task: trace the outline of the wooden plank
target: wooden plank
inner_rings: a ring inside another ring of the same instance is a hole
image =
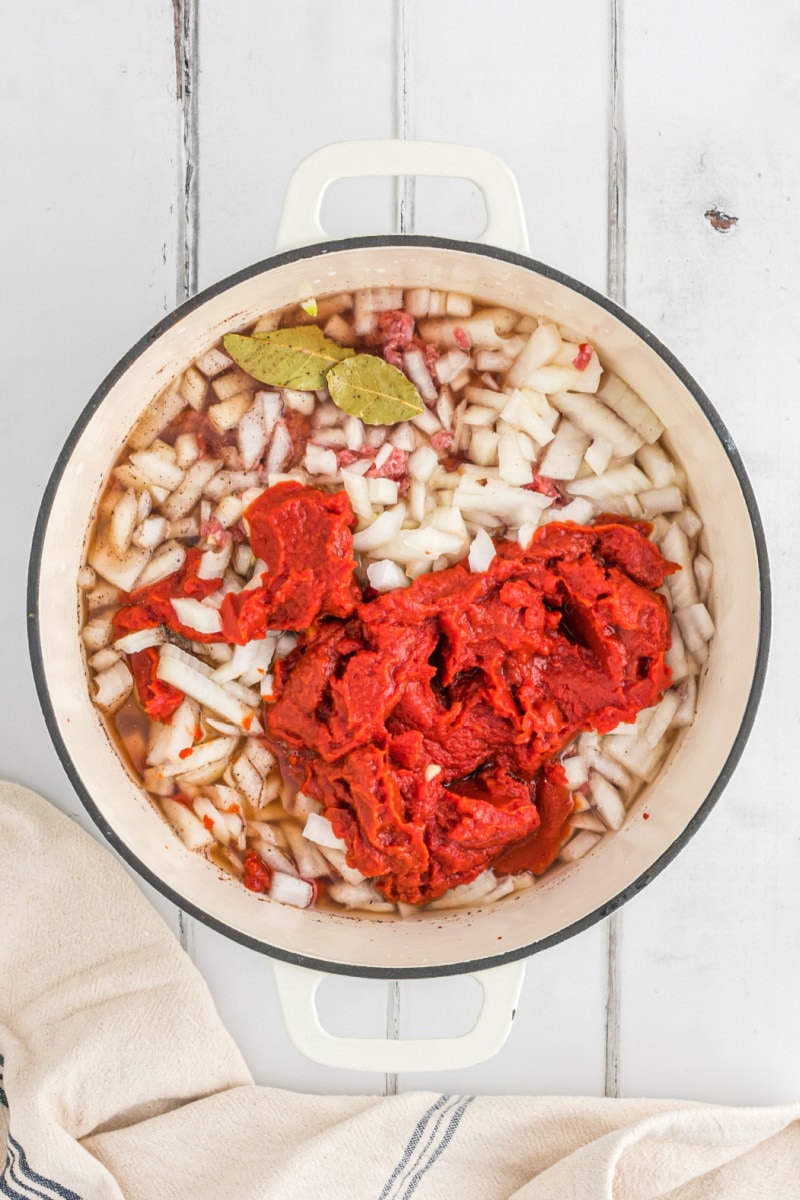
[[[40,791],[93,832],[97,831],[70,788],[45,729],[28,664],[24,590],[31,534],[45,483],[68,432],[96,386],[125,351],[174,304],[176,252],[175,192],[176,156],[175,69],[170,0],[143,0],[135,6],[54,6],[37,3],[16,6],[7,13],[0,69],[0,96],[6,115],[0,134],[5,180],[0,206],[5,305],[4,403],[0,408],[0,436],[6,452],[1,481],[3,513],[13,514],[4,543],[4,578],[8,587],[0,630],[0,654],[7,693],[3,719],[0,772]],[[173,906],[158,899],[157,907],[175,923]]]
[[[795,219],[800,165],[791,147],[800,112],[792,47],[797,48],[797,20],[786,5],[713,9],[678,0],[669,6],[648,3],[625,7],[623,72],[627,134],[627,301],[694,373],[729,426],[750,472],[766,525],[775,576],[775,651],[764,702],[744,759],[709,820],[676,862],[623,913],[621,946],[622,1012],[620,1063],[623,1094],[665,1095],[739,1104],[781,1103],[796,1097],[800,1060],[793,1000],[800,986],[800,963],[796,951],[800,882],[797,865],[800,811],[794,801],[796,774],[790,748],[796,741],[795,670],[800,643],[794,609],[800,573],[794,544],[800,508],[796,480],[800,433],[790,383],[798,373],[794,331],[800,319],[800,258]]]
[[[605,290],[608,168],[607,141],[609,19],[607,8],[587,0],[543,10],[522,0],[508,0],[489,24],[482,0],[444,0],[436,5],[408,0],[408,136],[476,145],[501,155],[517,175],[527,214],[532,256]],[[535,957],[529,964],[514,1030],[505,1048],[492,1062],[436,1080],[427,1076],[399,1076],[400,1088],[433,1087],[482,1092],[556,1092],[602,1094],[604,1089],[607,982],[606,928],[597,926],[564,945]],[[401,984],[401,1035],[422,1037],[467,1028],[475,1012],[477,992],[463,981],[445,980]],[[481,230],[482,204],[474,187],[435,179],[416,182],[416,232],[470,238]]]
[[[200,18],[199,155],[198,164],[201,223],[199,238],[199,275],[201,287],[271,253],[285,186],[294,167],[310,152],[327,143],[347,139],[393,136],[394,112],[391,5],[376,5],[370,0],[351,0],[346,6],[268,3],[234,0],[229,4],[204,6]],[[332,186],[322,214],[331,235],[384,232],[392,227],[391,187],[388,181],[355,181]]]
[[[525,0],[506,0],[488,21],[484,0],[441,0],[438,4],[409,0],[409,136],[481,146],[503,157],[517,175],[526,209],[532,255],[604,291],[606,280],[607,140],[609,21],[607,7],[588,0],[550,6],[547,12]],[[478,230],[481,207],[475,194],[426,182],[417,185],[417,231],[469,237]]]

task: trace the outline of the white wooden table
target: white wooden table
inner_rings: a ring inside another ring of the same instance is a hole
[[[282,1028],[269,961],[187,918],[142,884],[202,972],[257,1081],[300,1090],[376,1092],[423,1087],[460,1091],[673,1096],[743,1104],[795,1101],[800,1093],[800,1048],[796,1011],[800,980],[800,806],[797,801],[795,678],[800,638],[792,617],[798,579],[800,420],[797,409],[800,248],[797,220],[800,28],[787,0],[724,6],[692,0],[503,0],[340,0],[340,4],[271,0],[77,0],[68,6],[29,0],[8,9],[2,56],[3,269],[2,508],[2,774],[40,791],[94,833],[49,742],[30,676],[25,635],[25,577],[30,535],[46,480],[65,436],[97,383],[129,345],[186,295],[271,252],[284,185],[298,159],[325,142],[358,137],[408,136],[475,144],[504,156],[517,175],[526,204],[533,255],[620,299],[673,349],[705,387],[739,445],[759,497],[771,546],[776,617],[771,671],[755,730],[734,780],[703,828],[669,869],[613,919],[532,960],[512,1037],[493,1062],[445,1076],[377,1076],[315,1067],[292,1049]],[[465,1029],[477,1006],[478,987],[455,979],[394,984],[338,978],[322,990],[322,1016],[337,1033],[429,1035]],[[334,236],[402,229],[468,238],[482,227],[479,197],[469,185],[428,180],[397,195],[386,180],[337,184],[328,195],[323,217]]]

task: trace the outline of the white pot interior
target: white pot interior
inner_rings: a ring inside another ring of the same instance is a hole
[[[551,938],[597,911],[646,873],[684,831],[710,792],[730,753],[744,715],[756,667],[760,622],[760,577],[754,534],[740,484],[718,436],[685,385],[652,348],[626,325],[586,296],[531,269],[484,254],[441,247],[403,244],[336,249],[271,268],[238,283],[201,303],[137,356],[112,387],[81,432],[55,492],[41,550],[39,628],[43,668],[58,732],[80,780],[108,826],[151,876],[164,882],[183,903],[232,932],[288,955],[299,955],[325,964],[385,972],[441,968],[500,957]],[[688,475],[692,503],[705,522],[705,548],[715,567],[709,607],[717,625],[693,726],[683,734],[659,776],[632,807],[623,830],[602,840],[584,859],[489,908],[451,913],[422,913],[415,919],[350,917],[292,909],[251,894],[199,856],[186,851],[129,774],[89,697],[79,635],[77,576],[99,494],[137,416],[158,391],[210,343],[269,310],[306,296],[380,285],[425,286],[467,292],[484,301],[542,315],[586,333],[608,365],[645,398],[667,428],[669,444]]]

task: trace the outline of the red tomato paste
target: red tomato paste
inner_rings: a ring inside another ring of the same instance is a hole
[[[347,859],[391,899],[422,904],[471,879],[496,862],[500,870],[543,870],[558,852],[571,806],[561,768],[551,760],[578,731],[591,729],[604,733],[657,701],[671,680],[663,657],[671,642],[665,600],[653,591],[673,568],[638,528],[616,523],[591,527],[552,523],[537,532],[527,548],[501,541],[488,571],[473,575],[464,564],[419,578],[409,587],[358,604],[350,617],[317,621],[276,669],[273,701],[266,710],[267,739],[301,789],[321,801],[337,835],[348,843]],[[321,563],[313,561],[315,578],[326,579]]]

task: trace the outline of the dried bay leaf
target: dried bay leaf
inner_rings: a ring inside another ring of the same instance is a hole
[[[275,387],[288,387],[300,390],[317,390],[326,386],[326,375],[330,368],[355,353],[352,349],[340,346],[326,338],[318,326],[309,325],[293,328],[258,332],[253,335],[228,334],[222,339],[225,350],[242,369],[259,381]]]
[[[402,371],[374,355],[358,354],[339,363],[328,372],[326,384],[334,403],[345,412],[360,418],[364,423],[372,425],[392,425],[419,415],[424,410],[424,404],[418,391]]]

